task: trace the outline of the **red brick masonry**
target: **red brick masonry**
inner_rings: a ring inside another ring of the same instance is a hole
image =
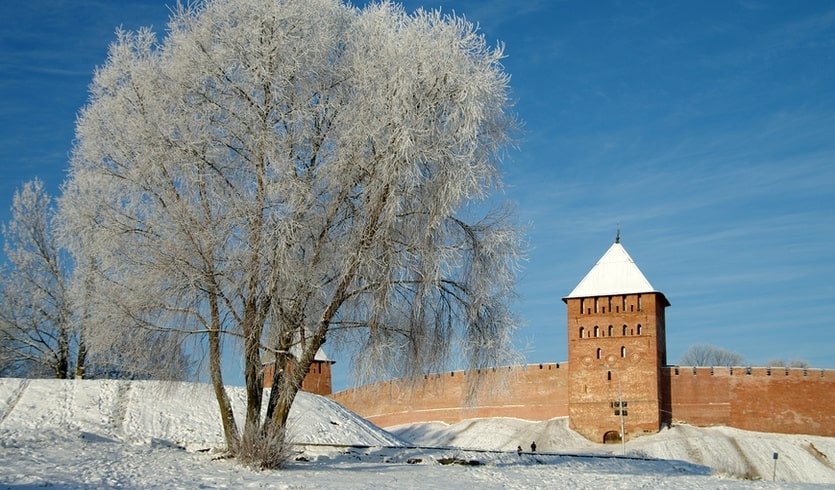
[[[700,426],[723,425],[754,431],[835,436],[835,370],[784,368],[720,368],[664,367],[661,373],[662,392],[668,390],[673,420]]]
[[[301,390],[304,391],[325,396],[332,394],[331,361],[313,361],[308,372],[303,381]],[[263,386],[269,389],[272,385],[272,379],[274,371],[274,363],[267,363],[263,365],[264,375]]]
[[[835,436],[835,370],[784,368],[719,368],[661,367],[661,410],[671,411],[673,422],[684,422],[699,426],[722,425],[757,431]],[[440,421],[451,423],[467,419],[489,417],[512,417],[534,421],[568,416],[568,365],[548,363],[500,368],[482,373],[480,395],[472,405],[467,405],[465,396],[467,381],[476,374],[461,371],[432,375],[410,383],[400,380],[368,385],[334,394],[330,397],[381,427],[418,422]],[[499,387],[495,394],[484,394],[495,385]]]
[[[548,363],[490,369],[479,373],[460,371],[429,375],[422,379],[408,381],[398,380],[366,385],[333,394],[331,398],[379,426],[386,427],[407,423],[437,421],[452,423],[471,418],[494,417],[512,417],[529,420],[544,420],[568,415],[567,395],[568,379],[567,365]],[[467,398],[468,383],[481,376],[477,396],[468,403]]]

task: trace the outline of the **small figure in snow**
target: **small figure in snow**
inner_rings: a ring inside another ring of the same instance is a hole
[[[536,444],[534,440],[531,444],[531,452],[536,452]]]
[[[520,457],[522,453],[522,449],[520,444],[518,447],[517,445],[517,453]]]

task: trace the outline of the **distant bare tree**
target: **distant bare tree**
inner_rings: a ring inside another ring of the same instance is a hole
[[[708,344],[694,344],[688,348],[682,356],[679,363],[685,366],[742,366],[745,360],[741,354]]]
[[[79,256],[92,256],[97,287],[92,314],[118,338],[120,328],[140,328],[193,339],[209,352],[209,367],[229,451],[262,466],[275,466],[271,441],[282,441],[289,409],[318,349],[329,339],[353,349],[359,372],[382,372],[404,377],[443,367],[453,354],[473,370],[509,361],[514,353],[510,342],[516,323],[509,309],[520,250],[519,235],[506,212],[475,213],[469,203],[483,199],[499,185],[498,163],[513,125],[501,50],[488,47],[473,25],[457,17],[421,10],[412,15],[390,2],[373,2],[361,10],[336,0],[207,0],[176,11],[161,46],[151,32],[121,33],[91,86],[91,99],[78,118],[77,141],[61,207],[66,225],[64,236]],[[240,347],[247,398],[243,432],[238,429],[223,382],[221,346]],[[267,407],[263,407],[261,359],[266,352],[278,359]]]
[[[811,364],[807,361],[802,359],[795,359],[787,362],[783,359],[772,359],[767,362],[767,367],[778,367],[801,368],[809,368]]]

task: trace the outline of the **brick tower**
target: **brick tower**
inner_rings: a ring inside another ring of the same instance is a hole
[[[626,439],[644,432],[656,432],[667,417],[662,410],[661,368],[666,364],[665,308],[670,305],[664,294],[654,289],[620,243],[619,234],[614,243],[570,294],[562,299],[567,305],[569,380],[569,423],[572,428],[594,442],[619,442],[622,420]]]
[[[301,389],[303,391],[325,396],[332,394],[332,379],[331,366],[336,361],[331,361],[324,352],[321,347],[316,353],[302,384]],[[264,389],[272,387],[272,379],[275,368],[275,358],[271,355],[266,355],[262,358],[263,380]],[[296,349],[292,349],[293,356],[297,358],[299,354]]]

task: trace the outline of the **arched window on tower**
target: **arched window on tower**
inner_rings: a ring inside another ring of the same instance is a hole
[[[595,326],[594,329],[594,337],[599,337],[600,331],[599,326]]]
[[[642,333],[642,327],[639,323],[637,326],[637,335],[641,335]]]
[[[621,348],[621,357],[624,358],[626,357],[626,348],[627,347],[623,346]]]
[[[599,359],[601,358],[602,350],[601,348],[597,348],[596,353],[596,358]]]
[[[608,371],[607,374],[607,381],[611,381],[612,379],[612,375],[611,371]]]
[[[594,311],[595,313],[599,313],[599,298],[594,298]]]
[[[608,328],[608,336],[610,337],[614,335],[614,330],[612,325],[609,325]]]
[[[585,331],[584,327],[580,327],[579,330],[579,338],[583,338],[585,333]]]
[[[584,298],[581,298],[580,301],[580,314],[583,314],[584,312]]]
[[[622,330],[622,335],[625,336],[627,335],[628,328],[627,325],[623,325]]]

